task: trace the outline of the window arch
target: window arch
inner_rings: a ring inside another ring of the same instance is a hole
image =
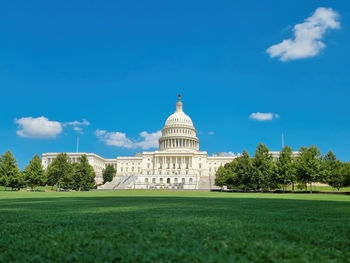
[[[182,183],[185,184],[185,178],[182,178]]]
[[[163,178],[160,178],[159,181],[159,183],[163,183]]]
[[[167,178],[167,184],[170,184],[170,178]]]
[[[152,183],[156,183],[156,178],[152,178]]]
[[[148,178],[145,178],[145,183],[148,183]]]
[[[193,179],[191,177],[189,180],[190,185],[191,184],[193,183]]]

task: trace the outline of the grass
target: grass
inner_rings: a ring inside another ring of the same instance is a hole
[[[338,190],[337,189],[330,186],[314,186],[313,184],[312,189],[313,191],[322,192],[338,192]],[[35,186],[35,191],[56,191],[57,187],[57,186],[52,187],[50,186],[37,186],[36,188]],[[294,189],[295,191],[296,192],[307,191],[311,190],[310,189],[309,185],[307,185],[307,188],[302,189],[298,189],[296,185]],[[344,187],[339,189],[340,192],[350,192],[350,187]],[[8,191],[12,189],[10,188],[6,188],[2,186],[0,186],[0,191],[8,190]],[[292,191],[292,187],[290,186],[288,186],[286,190],[288,191]],[[22,188],[21,191],[26,191],[26,188]],[[281,190],[283,189],[279,189],[277,190]]]
[[[312,191],[329,192],[338,192],[338,189],[334,188],[330,186],[314,186],[313,184],[312,189]],[[296,192],[301,191],[310,191],[310,187],[311,186],[307,185],[307,188],[302,189],[298,189],[296,185],[294,189]],[[340,192],[350,192],[350,187],[344,187],[339,189]],[[290,186],[286,188],[290,191],[292,190],[292,187]]]
[[[152,191],[126,191],[56,192],[2,192],[0,194],[0,262],[182,262],[281,262],[349,262],[350,254],[350,196],[336,195],[233,193]]]

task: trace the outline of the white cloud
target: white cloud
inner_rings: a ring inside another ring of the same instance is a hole
[[[46,117],[41,116],[41,117],[36,118],[28,117],[24,117],[19,119],[15,119],[15,122],[18,126],[17,135],[28,138],[47,139],[52,139],[56,138],[56,136],[62,132],[62,125],[60,122],[48,120]]]
[[[158,140],[161,136],[161,131],[159,131],[152,133],[148,133],[144,131],[145,132],[141,132],[140,135],[142,137],[142,141],[141,141],[137,143],[136,144],[143,149],[157,148],[159,145]]]
[[[234,152],[230,151],[231,152],[221,152],[217,154],[213,154],[213,156],[219,156],[234,157],[238,157],[242,155],[240,153],[236,154]]]
[[[158,146],[158,139],[159,139],[161,135],[161,131],[158,131],[153,133],[149,133],[145,131],[140,133],[140,138],[137,140],[133,140],[127,137],[125,133],[117,132],[108,132],[105,130],[96,130],[95,135],[102,141],[107,145],[125,148],[137,148],[146,149],[157,148]]]
[[[207,133],[210,135],[214,135],[215,134],[214,131],[211,131]]]
[[[257,113],[252,113],[249,117],[252,119],[260,121],[266,121],[274,119],[274,118],[277,119],[280,117],[279,114],[270,113],[266,113],[256,112]]]
[[[223,152],[223,155],[226,156],[230,157],[234,157],[237,155],[235,153],[231,152]]]
[[[272,57],[280,57],[280,61],[286,61],[304,58],[311,57],[318,55],[322,49],[324,49],[326,46],[322,41],[325,34],[328,29],[340,29],[339,14],[331,8],[319,7],[321,8],[317,8],[313,15],[307,18],[304,23],[296,24],[293,29],[294,33],[294,38],[287,39],[278,44],[272,46],[267,49],[267,53]]]
[[[81,119],[83,120],[81,122],[74,120],[76,121],[68,122],[64,123],[64,126],[70,126],[68,125],[75,126],[89,126],[90,124],[90,122],[85,119]]]
[[[71,126],[73,127],[73,130],[78,132],[82,134],[83,133],[82,131],[82,127],[80,126],[89,126],[90,124],[90,122],[85,119],[82,119],[81,123],[80,121],[76,121],[75,119],[75,121],[67,122],[63,124],[64,127]]]

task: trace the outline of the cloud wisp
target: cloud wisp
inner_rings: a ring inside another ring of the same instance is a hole
[[[231,151],[229,152],[222,152],[215,154],[212,155],[214,156],[218,156],[233,157],[240,157],[241,155],[241,153],[239,153],[235,154],[235,153]]]
[[[271,113],[267,113],[255,112],[257,113],[252,113],[249,117],[252,119],[259,121],[269,121],[274,119],[278,119],[280,117],[279,114]]]
[[[71,126],[72,126],[73,130],[81,134],[83,133],[82,131],[82,127],[80,126],[89,126],[90,124],[90,122],[85,119],[82,119],[81,123],[80,121],[76,121],[76,120],[71,122],[67,122],[63,124],[64,127]]]
[[[146,149],[157,148],[159,144],[158,143],[158,139],[159,139],[161,135],[161,131],[158,131],[153,133],[149,133],[145,131],[144,131],[140,133],[140,138],[133,140],[127,137],[125,133],[119,132],[108,132],[105,130],[96,130],[95,134],[99,140],[105,143],[106,145],[113,146],[130,149],[139,148],[146,150]]]
[[[318,7],[313,15],[307,18],[303,23],[295,25],[293,29],[294,33],[294,38],[291,38],[284,40],[280,43],[269,47],[266,52],[272,57],[278,57],[282,62],[293,60],[317,56],[326,46],[322,41],[327,30],[340,28],[339,14],[331,8]]]

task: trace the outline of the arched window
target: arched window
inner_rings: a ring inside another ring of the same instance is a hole
[[[178,183],[178,178],[175,178],[174,181],[176,183]]]
[[[148,183],[148,178],[145,178],[145,183]]]
[[[182,184],[185,184],[185,178],[182,178]]]
[[[156,178],[152,178],[152,183],[156,183]]]
[[[159,181],[159,183],[163,183],[163,178],[160,178]]]
[[[170,184],[170,178],[167,178],[167,184]]]
[[[189,180],[190,185],[191,184],[193,183],[193,179],[191,177]]]

